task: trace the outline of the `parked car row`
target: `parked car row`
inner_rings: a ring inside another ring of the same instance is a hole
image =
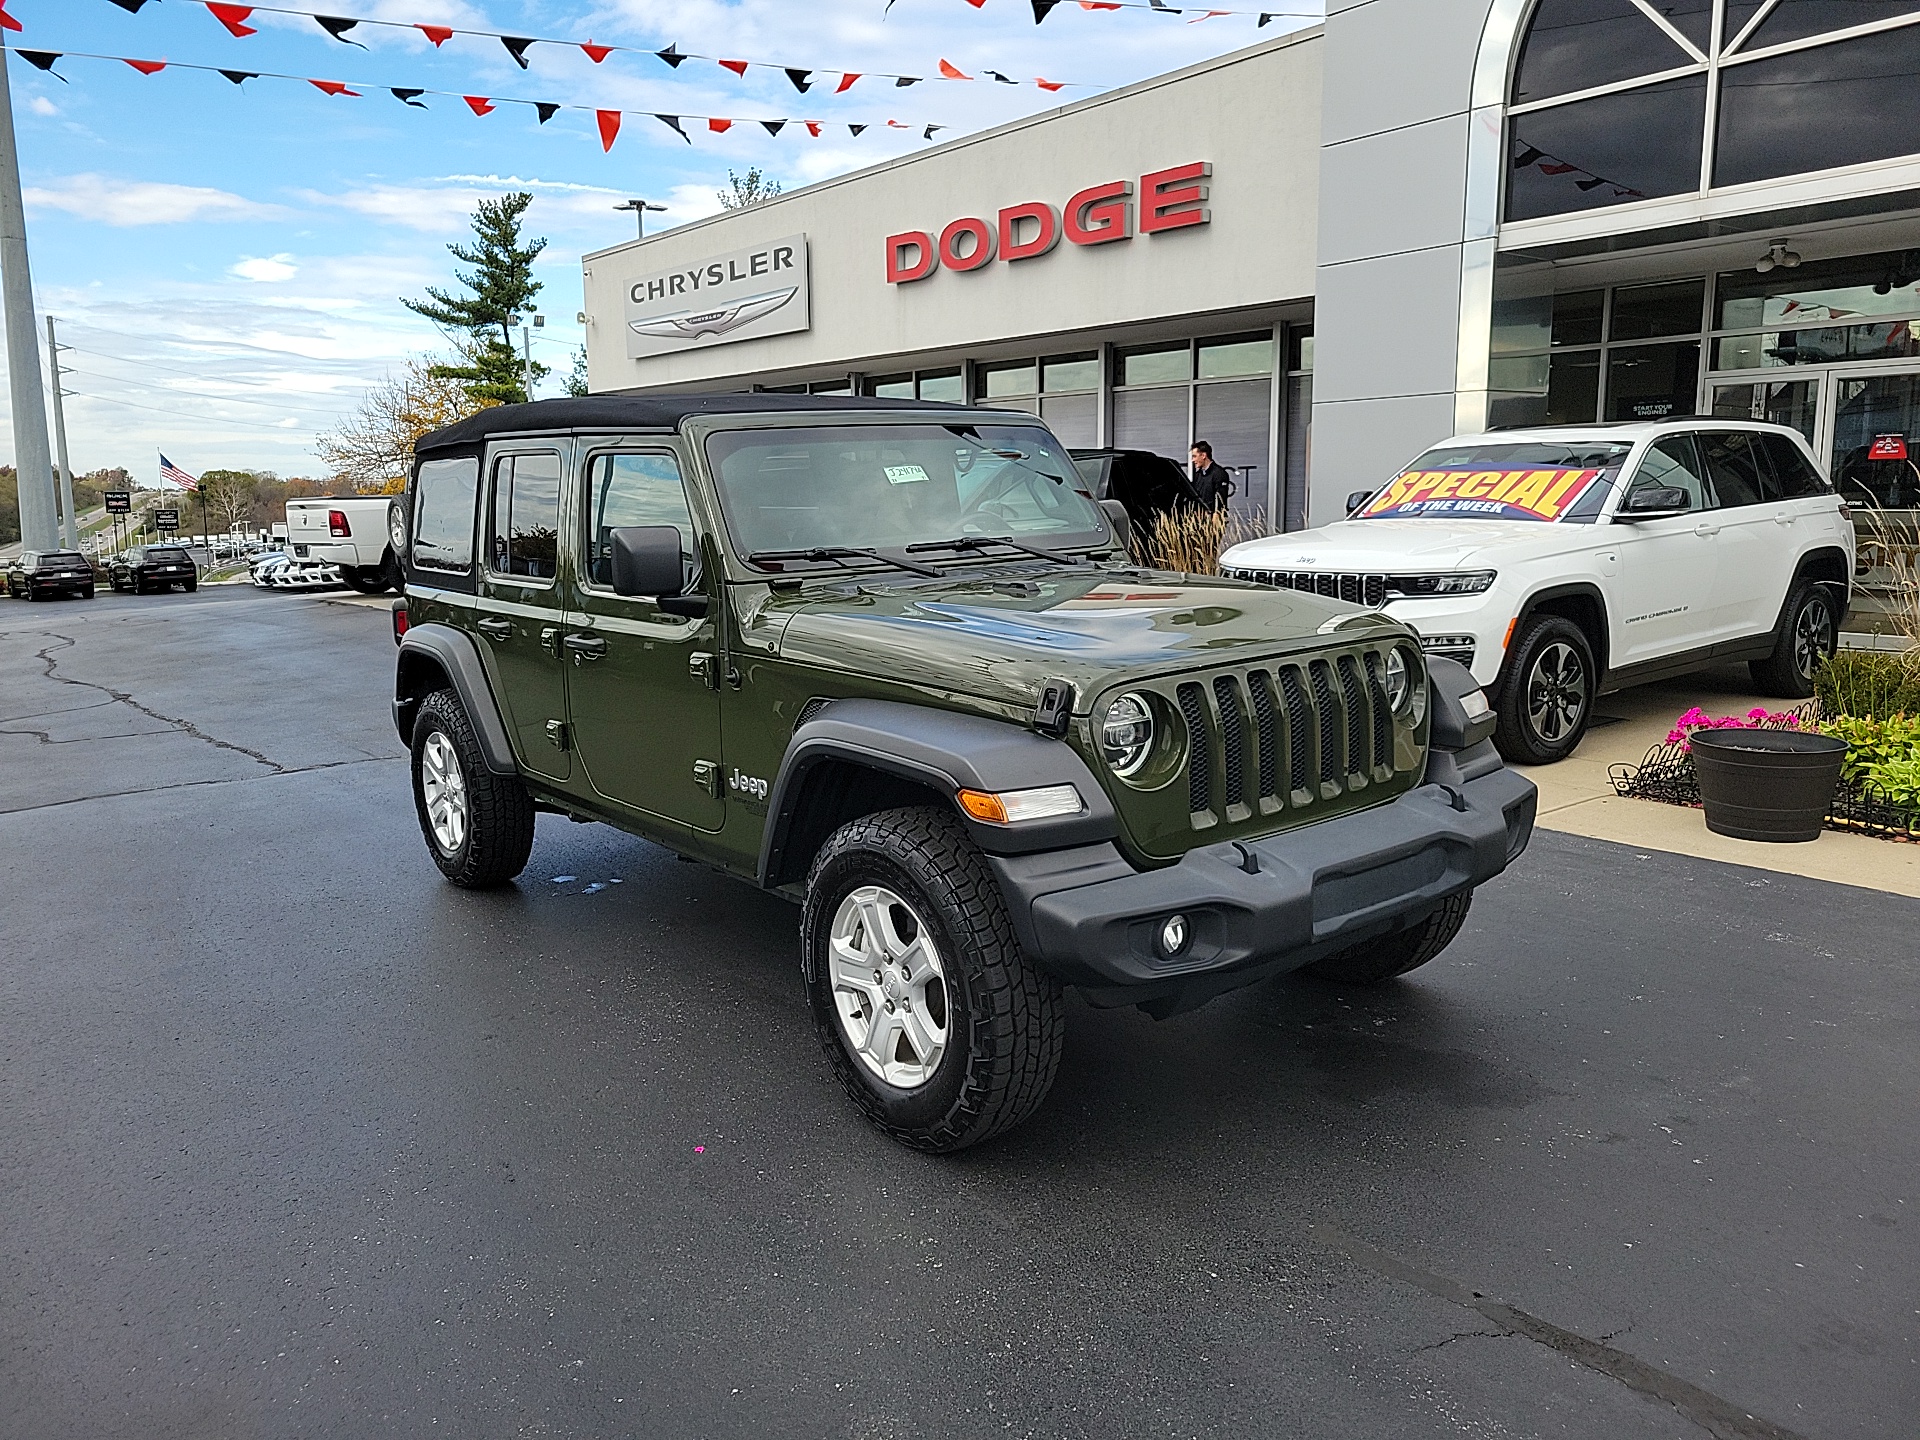
[[[94,562],[75,550],[26,551],[6,568],[7,591],[12,598],[39,599],[67,596],[89,599],[95,594],[97,573]],[[199,571],[186,547],[178,544],[155,544],[134,547],[109,557],[102,567],[113,591],[143,594],[151,590],[169,590],[177,585],[189,593],[197,589]]]

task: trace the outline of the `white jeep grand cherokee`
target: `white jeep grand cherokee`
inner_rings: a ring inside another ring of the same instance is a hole
[[[1496,699],[1498,748],[1511,762],[1548,763],[1572,753],[1589,725],[1596,695],[1711,665],[1746,659],[1762,692],[1790,699],[1809,696],[1816,666],[1835,649],[1854,574],[1854,532],[1850,517],[1797,432],[1770,424],[1692,419],[1646,423],[1546,427],[1459,437],[1432,448],[1380,490],[1350,496],[1348,521],[1236,545],[1221,558],[1225,574],[1335,596],[1387,612],[1419,630],[1425,650],[1465,663]]]

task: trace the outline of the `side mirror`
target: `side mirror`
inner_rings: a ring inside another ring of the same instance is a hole
[[[1130,516],[1124,505],[1119,500],[1105,499],[1098,502],[1101,509],[1105,514],[1114,532],[1117,544],[1123,549],[1131,550],[1132,536],[1132,528]]]
[[[684,582],[681,541],[677,526],[628,526],[607,531],[611,552],[612,580],[614,591],[621,596],[659,598],[680,595]]]
[[[1676,487],[1655,486],[1637,489],[1627,496],[1617,513],[1620,519],[1635,520],[1669,518],[1687,513],[1692,509],[1691,498],[1686,490]]]
[[[1361,490],[1350,493],[1346,498],[1345,505],[1345,514],[1350,517],[1364,507],[1371,498],[1374,492],[1370,490]]]

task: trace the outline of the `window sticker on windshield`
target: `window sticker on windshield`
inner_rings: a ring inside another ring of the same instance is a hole
[[[898,465],[884,467],[884,472],[889,482],[895,485],[923,482],[929,479],[928,473],[920,465]]]
[[[1450,516],[1555,521],[1570,510],[1602,472],[1595,469],[1546,468],[1468,471],[1460,470],[1409,471],[1398,477],[1363,509],[1361,518],[1401,518],[1427,516]]]

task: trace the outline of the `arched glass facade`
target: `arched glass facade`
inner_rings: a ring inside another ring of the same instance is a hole
[[[1904,98],[1920,75],[1920,0],[1538,0],[1520,46],[1508,97],[1506,220],[1529,220],[1920,154],[1920,108]]]

